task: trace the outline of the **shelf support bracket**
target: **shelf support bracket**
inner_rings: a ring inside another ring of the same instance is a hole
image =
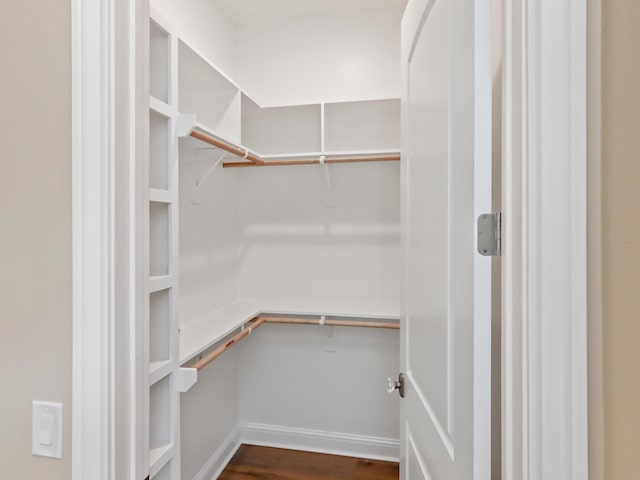
[[[228,152],[223,152],[220,156],[214,163],[204,174],[201,178],[196,180],[196,188],[200,188],[201,186],[206,180],[213,172],[222,162],[226,156]]]
[[[326,188],[323,202],[326,207],[332,208],[337,206],[335,201],[331,174],[329,166],[326,162],[326,158],[323,154],[319,159],[319,163],[323,171],[325,184]]]

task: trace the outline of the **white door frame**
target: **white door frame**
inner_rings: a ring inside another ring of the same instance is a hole
[[[139,172],[147,149],[146,135],[148,109],[146,55],[148,21],[147,2],[136,0],[72,0],[72,164],[73,272],[73,341],[72,476],[73,480],[143,480],[148,462],[144,448],[147,374],[145,368],[146,336],[139,321],[144,304],[140,293],[144,253],[139,217],[143,218]]]
[[[505,238],[503,265],[503,476],[504,480],[587,479],[586,145],[586,0],[505,0],[505,37],[503,195]],[[149,462],[144,447],[147,380],[145,333],[137,320],[144,311],[141,293],[144,239],[136,219],[142,217],[140,166],[147,155],[147,70],[145,53],[148,45],[147,0],[72,0],[73,206],[73,395],[72,432],[73,480],[143,480]]]
[[[504,234],[503,289],[503,479],[512,480],[564,479],[588,479],[587,418],[587,259],[586,253],[587,227],[587,135],[586,96],[587,78],[587,0],[505,0],[503,187]]]

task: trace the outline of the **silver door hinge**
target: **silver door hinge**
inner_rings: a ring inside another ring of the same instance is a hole
[[[479,253],[484,256],[501,256],[502,251],[501,228],[501,212],[491,213],[479,215],[477,222],[477,248]]]

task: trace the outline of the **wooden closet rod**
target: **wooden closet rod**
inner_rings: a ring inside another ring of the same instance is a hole
[[[399,323],[389,322],[358,321],[356,320],[345,320],[325,319],[323,323],[320,319],[284,317],[258,317],[268,323],[292,324],[311,325],[342,326],[349,327],[379,328],[388,329],[399,329]]]
[[[262,166],[266,167],[269,166],[307,165],[321,164],[319,159],[293,159],[291,160],[264,161],[261,163],[237,162],[227,162],[223,163],[223,168],[249,167]],[[326,164],[339,163],[351,163],[372,162],[395,161],[400,161],[400,154],[394,154],[396,155],[375,156],[345,157],[327,158],[325,161]]]
[[[247,336],[254,330],[260,327],[266,320],[262,318],[256,318],[250,325],[242,330],[228,341],[201,359],[189,368],[194,368],[199,371],[220,356],[241,339]]]
[[[339,326],[392,329],[400,329],[399,323],[349,320],[341,320],[327,319],[323,321],[320,319],[285,317],[255,317],[251,323],[229,340],[195,363],[189,368],[194,368],[199,371],[220,356],[236,343],[247,336],[254,330],[258,328],[265,323],[312,325]]]
[[[260,165],[264,164],[264,161],[254,154],[249,152],[246,150],[218,139],[212,136],[196,130],[193,130],[190,134],[190,136],[204,142],[240,157],[246,157],[248,165]]]
[[[320,159],[309,159],[307,158],[267,161],[241,147],[234,145],[203,132],[194,129],[189,135],[194,138],[213,146],[219,148],[236,156],[247,160],[248,161],[230,162],[223,163],[223,168],[266,166],[309,165],[320,164]],[[325,164],[340,163],[382,162],[385,161],[400,161],[400,154],[393,154],[391,155],[380,155],[353,157],[344,157],[326,158]]]

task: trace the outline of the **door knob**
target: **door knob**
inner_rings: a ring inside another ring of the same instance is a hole
[[[404,375],[400,372],[397,382],[388,376],[386,380],[387,388],[387,392],[390,394],[397,390],[398,390],[401,398],[404,398]]]

